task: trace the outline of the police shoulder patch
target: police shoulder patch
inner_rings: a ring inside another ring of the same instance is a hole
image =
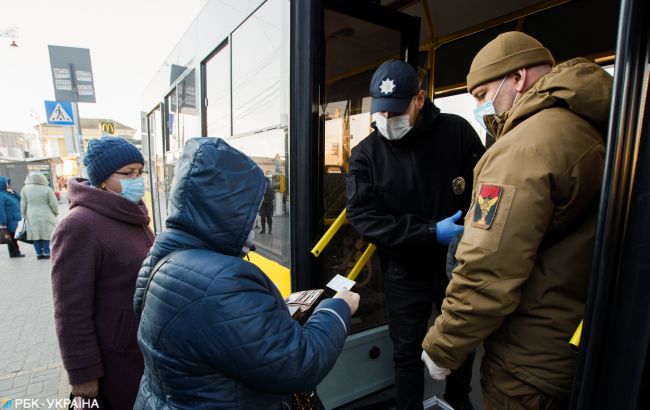
[[[471,225],[483,229],[490,229],[497,213],[499,205],[503,192],[503,186],[492,184],[482,184],[479,189],[474,205]]]

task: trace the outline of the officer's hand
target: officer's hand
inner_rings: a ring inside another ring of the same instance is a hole
[[[445,368],[440,367],[437,365],[435,363],[425,351],[423,351],[421,357],[422,360],[425,364],[432,378],[436,380],[445,380],[446,376],[450,374],[450,370]]]
[[[462,211],[458,211],[458,212],[451,216],[441,221],[436,223],[436,240],[439,244],[448,246],[453,236],[458,233],[462,233],[464,231],[464,227],[461,225],[457,225],[455,222],[459,220],[462,215]]]
[[[350,309],[351,315],[353,315],[357,310],[359,305],[360,297],[359,293],[352,292],[345,288],[342,288],[333,298],[339,298],[344,300]]]

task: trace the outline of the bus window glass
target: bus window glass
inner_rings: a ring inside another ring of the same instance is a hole
[[[476,131],[485,146],[486,130],[478,123],[474,117],[473,112],[476,107],[475,99],[468,93],[461,94],[437,98],[434,101],[435,105],[440,108],[441,112],[459,115],[468,121]]]
[[[167,113],[167,142],[165,147],[167,151],[173,151],[177,150],[179,146],[178,129],[178,123],[177,112],[178,104],[176,88],[168,94],[166,99]]]
[[[284,12],[287,7],[287,0],[269,0],[245,21],[232,35],[232,81],[233,135],[261,129],[281,123],[281,83],[282,79],[281,68],[282,41],[283,27],[288,26],[288,13]]]
[[[230,72],[229,68],[230,64],[230,48],[227,43],[223,48],[210,58],[205,64],[205,81],[207,104],[206,112],[207,130],[207,136],[212,137],[220,137],[224,138],[231,135],[230,128]]]
[[[248,155],[264,172],[268,186],[262,205],[258,213],[254,227],[256,251],[263,256],[273,260],[288,268],[290,267],[290,231],[288,179],[288,137],[287,128],[283,127],[229,139],[228,143]]]
[[[200,130],[199,113],[197,107],[197,99],[195,73],[194,69],[177,85],[177,91],[179,108],[178,112],[179,136],[179,142],[178,150],[181,150],[188,139],[202,136]]]
[[[180,141],[178,131],[178,108],[177,89],[176,88],[166,97],[167,117],[166,130],[167,128],[167,136],[164,157],[164,167],[162,171],[163,177],[159,190],[161,194],[160,200],[163,205],[161,205],[161,220],[163,224],[167,216],[166,206],[171,188],[176,160],[180,154]]]
[[[152,210],[154,217],[154,226],[157,231],[162,230],[162,226],[166,213],[166,201],[160,199],[166,198],[164,191],[164,155],[163,138],[161,116],[161,108],[158,107],[148,115],[148,131],[151,167],[148,168],[150,171],[152,202]]]
[[[345,208],[346,196],[346,176],[351,150],[371,133],[370,99],[368,89],[372,74],[378,65],[389,59],[400,59],[400,32],[326,9],[325,13],[326,83],[324,102],[320,109],[320,117],[323,122],[324,157],[323,164],[324,202],[323,233]],[[354,289],[361,294],[361,306],[353,322],[352,332],[356,332],[386,324],[383,291],[383,276],[376,253],[356,278],[357,284]],[[326,283],[336,274],[348,276],[368,245],[349,224],[345,224],[334,237],[321,256],[324,264],[322,283]]]

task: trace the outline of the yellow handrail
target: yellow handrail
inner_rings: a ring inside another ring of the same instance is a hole
[[[310,252],[317,258],[346,220],[346,209],[343,210],[336,219],[313,248]]]
[[[583,322],[581,319],[581,321],[573,335],[570,341],[570,343],[573,347],[577,349],[579,347],[581,338]]]
[[[368,260],[373,254],[376,249],[376,245],[369,243],[366,249],[362,255],[352,269],[348,275],[347,278],[355,281],[358,275],[366,264]]]

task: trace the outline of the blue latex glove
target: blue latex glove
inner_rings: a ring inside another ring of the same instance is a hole
[[[457,225],[455,222],[459,220],[462,215],[462,211],[458,211],[458,212],[451,216],[441,221],[436,223],[436,239],[439,244],[448,246],[453,236],[464,231],[464,227],[461,225]]]

